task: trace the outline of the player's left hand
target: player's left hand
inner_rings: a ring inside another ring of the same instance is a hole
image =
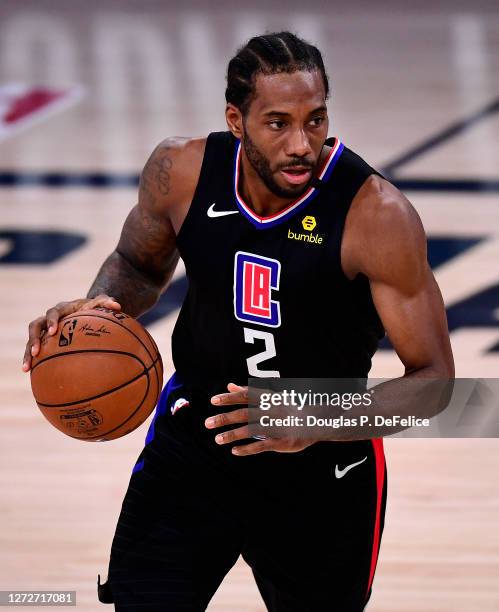
[[[217,406],[242,405],[246,407],[223,413],[205,419],[205,426],[209,429],[215,429],[232,425],[245,423],[244,426],[218,433],[215,437],[216,443],[221,445],[232,443],[239,440],[249,439],[252,437],[249,431],[248,423],[249,417],[248,406],[248,387],[229,383],[227,387],[229,392],[213,396],[210,402]],[[239,456],[253,455],[268,451],[283,452],[298,452],[312,445],[316,441],[292,438],[272,438],[268,437],[248,444],[235,446],[231,449],[233,454]]]

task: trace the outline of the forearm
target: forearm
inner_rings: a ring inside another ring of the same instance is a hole
[[[163,284],[156,282],[145,276],[128,262],[115,250],[104,262],[86,297],[91,298],[101,294],[106,294],[116,299],[120,304],[124,312],[134,317],[138,317],[154,305],[162,292]]]
[[[387,381],[377,385],[371,389],[371,403],[368,409],[363,406],[353,408],[346,413],[339,408],[333,416],[338,417],[342,415],[351,419],[356,419],[358,423],[362,424],[362,417],[369,417],[369,424],[365,426],[340,428],[333,436],[333,440],[347,441],[360,440],[369,437],[381,437],[394,434],[408,428],[403,425],[378,425],[372,422],[375,415],[387,421],[393,417],[429,419],[437,415],[447,407],[452,396],[454,372],[451,367],[444,369],[437,366],[430,366],[419,369],[415,369],[401,377]]]

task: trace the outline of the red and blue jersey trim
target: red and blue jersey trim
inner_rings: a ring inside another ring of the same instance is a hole
[[[240,174],[241,156],[241,142],[238,140],[234,162],[234,191],[236,203],[240,212],[258,229],[266,229],[282,223],[302,209],[319,194],[319,189],[314,186],[310,186],[302,196],[288,205],[282,210],[272,215],[266,216],[260,216],[245,203],[239,192],[238,187]],[[332,171],[343,151],[344,147],[340,140],[336,138],[331,150],[317,178],[323,182],[328,180]]]

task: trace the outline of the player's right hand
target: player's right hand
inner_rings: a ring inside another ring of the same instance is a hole
[[[121,306],[113,297],[102,294],[92,298],[84,298],[66,302],[61,302],[51,308],[43,315],[32,321],[29,325],[29,336],[23,360],[22,370],[27,373],[31,368],[32,357],[35,357],[39,353],[40,347],[40,340],[44,334],[54,335],[58,328],[58,321],[62,318],[80,310],[89,310],[98,307],[103,307],[118,311],[121,310]]]

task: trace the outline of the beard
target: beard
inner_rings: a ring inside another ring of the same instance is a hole
[[[306,192],[312,182],[312,178],[304,185],[300,185],[293,188],[289,188],[281,187],[275,180],[269,161],[255,145],[246,131],[245,134],[241,140],[247,157],[251,165],[269,191],[278,197],[285,199],[295,198],[299,197]],[[295,165],[309,165],[302,160],[299,160]],[[287,163],[281,167],[291,167],[294,163]],[[312,177],[315,175],[312,172]]]

